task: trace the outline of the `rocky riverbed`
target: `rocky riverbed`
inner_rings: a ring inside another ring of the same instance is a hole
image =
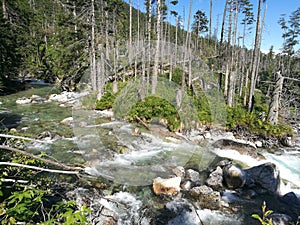
[[[290,184],[295,189],[299,188],[293,181],[281,176],[280,170],[276,164],[268,162],[261,148],[265,146],[266,140],[259,140],[253,141],[238,139],[232,133],[221,130],[203,129],[194,130],[184,135],[167,131],[163,126],[155,124],[150,125],[151,130],[146,130],[138,124],[129,124],[123,121],[115,121],[112,111],[98,111],[73,109],[72,113],[63,114],[57,113],[59,108],[65,112],[83,96],[65,92],[61,94],[41,96],[33,94],[28,97],[19,97],[14,100],[18,110],[24,110],[23,115],[13,112],[14,108],[7,108],[7,110],[18,115],[20,119],[14,128],[16,132],[23,132],[30,131],[33,126],[45,126],[36,136],[47,143],[30,143],[27,147],[33,151],[45,151],[49,154],[66,162],[77,163],[82,163],[86,168],[85,172],[91,175],[92,185],[64,191],[66,198],[75,199],[79,206],[84,204],[93,209],[89,219],[92,224],[182,224],[190,225],[197,224],[260,224],[250,216],[254,213],[261,214],[261,206],[265,200],[268,208],[274,210],[273,215],[275,224],[287,224],[291,221],[295,222],[300,214],[298,196],[291,192],[282,193],[282,185]],[[53,123],[50,130],[43,122],[45,117],[48,125],[51,112],[58,117]],[[32,116],[36,118],[32,124],[28,123],[24,127],[24,118]],[[28,111],[34,110],[39,114],[31,115],[24,111],[28,107]],[[40,109],[47,110],[48,114],[46,118]],[[99,178],[104,185],[93,181]],[[68,134],[62,131],[68,129]],[[240,160],[245,156],[247,160]],[[46,104],[51,110],[45,108]]]

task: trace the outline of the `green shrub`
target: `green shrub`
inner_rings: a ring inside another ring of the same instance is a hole
[[[111,92],[108,92],[104,94],[101,99],[96,101],[96,104],[95,109],[98,110],[103,110],[112,108],[114,102],[116,98],[116,95],[112,94]]]
[[[237,126],[245,128],[248,132],[256,134],[261,134],[270,137],[280,138],[286,136],[292,136],[293,132],[291,127],[286,125],[273,125],[268,121],[260,119],[256,112],[251,113],[249,112],[244,108],[240,106],[236,106],[238,107],[227,108],[227,128],[230,129],[235,129]]]
[[[158,96],[152,95],[145,97],[145,101],[141,101],[137,102],[135,106],[130,110],[129,115],[129,119],[131,120],[135,120],[136,116],[148,122],[150,122],[154,120],[155,119],[165,119],[167,122],[168,129],[172,131],[176,130],[180,125],[181,122],[177,111],[174,107],[173,105],[172,105],[167,101]]]

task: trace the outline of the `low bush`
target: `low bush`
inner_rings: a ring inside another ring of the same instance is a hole
[[[172,105],[167,101],[158,96],[152,95],[145,97],[145,101],[140,101],[131,109],[129,114],[129,118],[131,121],[138,117],[147,122],[150,122],[156,119],[159,120],[163,119],[167,121],[167,126],[169,130],[174,131],[180,126],[181,122],[177,111],[173,105]]]

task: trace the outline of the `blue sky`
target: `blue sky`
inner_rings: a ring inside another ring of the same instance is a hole
[[[278,22],[281,14],[287,14],[287,21],[289,15],[298,8],[300,7],[300,0],[267,0],[266,2],[267,8],[265,24],[263,31],[263,38],[261,48],[262,51],[268,51],[272,45],[274,46],[274,50],[280,50],[282,46],[283,41],[282,36],[282,31]],[[219,25],[219,32],[221,27],[222,17],[225,0],[213,0],[213,26],[216,27],[217,22]],[[193,0],[193,16],[197,10],[201,10],[205,12],[209,19],[209,4],[210,0]],[[170,9],[175,9],[182,16],[184,11],[186,19],[189,13],[189,8],[190,0],[178,0],[179,2],[177,6]],[[255,23],[253,26],[252,33],[247,34],[246,42],[246,46],[250,49],[253,45],[255,33]],[[134,7],[137,7],[139,1],[141,10],[144,11],[144,0],[133,0]],[[255,19],[257,14],[257,6],[258,0],[250,0],[254,6],[253,5]],[[298,45],[296,50],[300,48],[300,45]],[[265,5],[261,6],[264,10]],[[129,0],[124,1],[129,2]],[[185,23],[187,24],[187,19]],[[217,35],[220,37],[220,34]],[[169,0],[165,0],[166,2]]]

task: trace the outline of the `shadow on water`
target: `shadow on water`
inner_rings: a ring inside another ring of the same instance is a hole
[[[18,114],[16,114],[7,110],[3,110],[5,111],[0,112],[0,129],[9,129],[18,127],[19,125],[22,121],[22,116]]]

